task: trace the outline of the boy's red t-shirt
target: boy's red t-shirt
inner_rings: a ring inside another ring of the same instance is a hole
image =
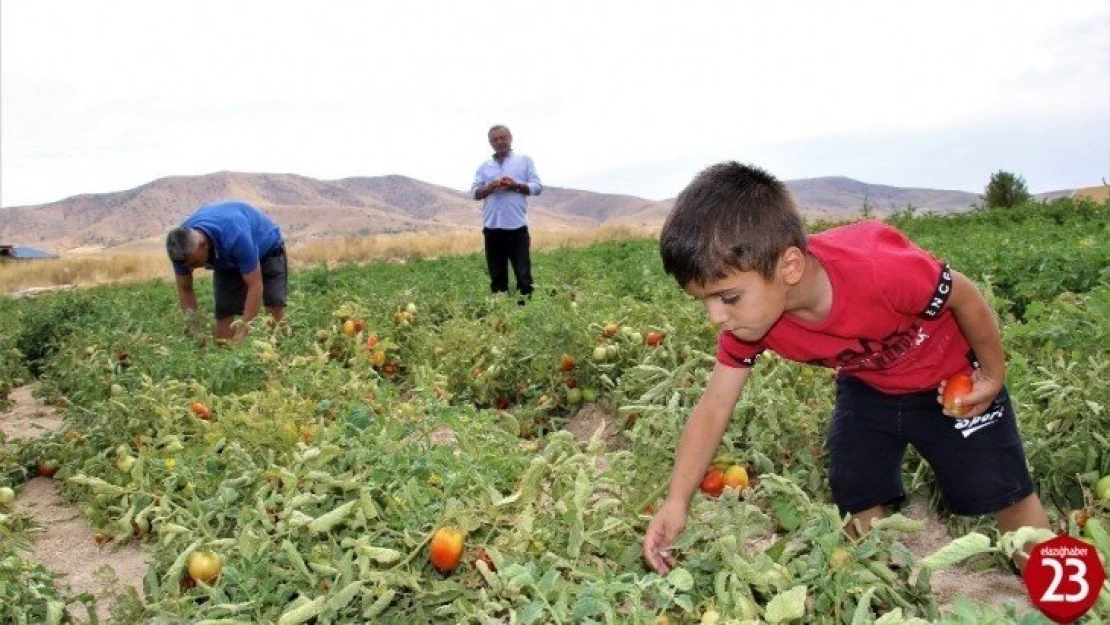
[[[787,359],[836,369],[841,374],[852,376],[879,390],[891,394],[902,394],[935,388],[952,374],[969,369],[972,358],[971,349],[947,303],[953,281],[947,266],[913,243],[895,228],[878,221],[865,221],[822,232],[808,237],[808,251],[818,259],[831,281],[833,301],[829,315],[820,323],[808,323],[786,312],[759,342],[744,342],[725,330],[719,335],[717,361],[731,367],[751,367],[760,352],[769,349]]]

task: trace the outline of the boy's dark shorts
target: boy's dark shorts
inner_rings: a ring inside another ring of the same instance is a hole
[[[912,444],[933,469],[946,505],[953,514],[972,516],[994,513],[1022,500],[1034,491],[1007,389],[1003,389],[987,411],[977,418],[958,420],[943,414],[935,390],[905,395],[884,394],[853,378],[843,376],[838,379],[836,406],[827,441],[830,457],[830,479],[833,496],[842,514],[857,513],[878,505],[898,505],[906,498],[902,478],[902,463],[907,444]]]
[[[263,285],[263,304],[267,307],[285,307],[288,281],[287,258],[283,244],[259,260],[262,275]],[[243,314],[246,295],[246,286],[241,273],[235,270],[213,271],[213,279],[215,295],[215,318],[220,319]]]

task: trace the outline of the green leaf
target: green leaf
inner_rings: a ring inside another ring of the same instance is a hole
[[[798,511],[791,501],[781,498],[776,498],[770,502],[770,506],[780,526],[786,531],[793,531],[800,526],[801,520]]]
[[[869,625],[872,621],[871,601],[877,589],[875,585],[866,590],[860,598],[852,617],[851,625]]]
[[[921,561],[922,566],[935,570],[943,569],[978,554],[985,553],[991,550],[990,538],[982,534],[974,532],[957,539],[928,556]]]
[[[923,529],[925,525],[923,521],[908,518],[901,514],[895,514],[891,516],[876,520],[872,522],[872,527],[876,529],[894,531],[904,533],[912,533],[917,532]]]
[[[692,576],[686,569],[679,567],[669,572],[666,578],[669,584],[677,590],[685,592],[693,589],[694,581]]]
[[[590,590],[585,593],[578,598],[574,606],[572,616],[575,621],[599,615],[605,612],[609,605],[598,592]]]
[[[807,589],[803,584],[792,588],[773,597],[766,607],[765,614],[765,620],[771,624],[803,618],[805,611],[805,604],[807,596]]]
[[[538,600],[534,600],[520,613],[520,622],[524,625],[529,625],[538,621],[539,618],[543,615],[544,607],[543,603]]]

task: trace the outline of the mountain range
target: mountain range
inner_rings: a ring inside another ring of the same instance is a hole
[[[247,201],[271,214],[292,244],[313,240],[408,232],[446,232],[480,229],[480,203],[469,199],[468,193],[398,175],[321,180],[293,174],[219,172],[204,175],[164,177],[127,191],[79,195],[46,204],[0,208],[0,244],[34,246],[60,252],[123,251],[158,248],[167,230],[178,224],[197,207],[211,201],[234,198]],[[969,192],[898,187],[870,184],[843,177],[823,177],[786,182],[800,209],[808,219],[841,219],[860,215],[866,203],[877,217],[912,205],[920,211],[942,213],[968,210],[980,197]],[[529,201],[530,227],[539,230],[593,228],[604,224],[649,229],[661,227],[674,200],[657,200],[551,186]]]

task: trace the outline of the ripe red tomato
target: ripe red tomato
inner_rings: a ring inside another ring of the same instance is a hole
[[[212,415],[210,410],[203,402],[197,401],[193,401],[189,407],[191,412],[199,418],[203,420],[210,420]]]
[[[457,566],[460,560],[463,548],[463,537],[460,531],[452,527],[441,527],[434,534],[429,547],[429,558],[434,567],[442,573],[449,573]]]
[[[950,377],[946,382],[943,397],[943,403],[945,410],[952,414],[963,416],[968,412],[969,406],[957,406],[955,402],[956,398],[963,397],[972,391],[973,386],[971,376],[966,373],[958,373]]]
[[[39,460],[37,463],[36,468],[38,475],[47,478],[53,478],[58,469],[57,461],[52,460]]]
[[[563,354],[560,359],[559,369],[564,372],[568,372],[574,369],[576,365],[575,360],[571,356],[567,354]]]
[[[664,339],[664,334],[658,331],[653,331],[648,332],[645,336],[644,340],[646,345],[653,347],[658,346]]]
[[[725,485],[725,475],[719,466],[710,466],[700,484],[700,488],[703,492],[712,497],[717,497],[722,493]]]

